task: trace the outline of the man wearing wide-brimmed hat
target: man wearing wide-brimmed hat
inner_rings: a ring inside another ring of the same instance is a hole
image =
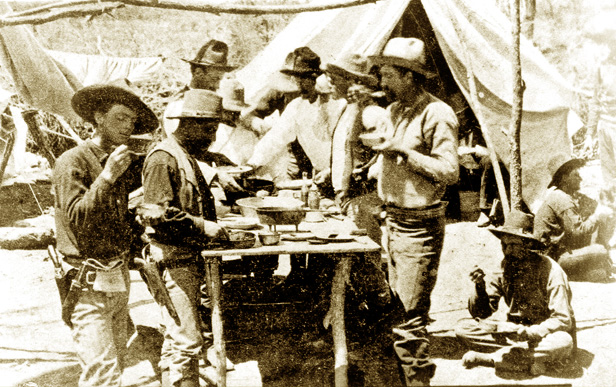
[[[347,104],[334,130],[332,142],[331,181],[335,194],[335,199],[343,214],[351,218],[358,228],[367,230],[368,236],[376,242],[381,243],[381,230],[377,218],[381,211],[382,203],[376,191],[376,180],[367,178],[368,168],[376,158],[376,152],[362,144],[358,136],[365,131],[361,118],[363,107],[374,102],[366,101],[356,102],[349,93],[350,88],[365,87],[369,93],[374,93],[378,87],[378,79],[369,72],[370,68],[366,57],[350,53],[342,56],[333,63],[327,63],[324,67],[324,72],[333,89],[332,98],[346,98]],[[357,269],[368,275],[359,276],[353,286],[366,296],[365,301],[374,318],[391,300],[390,291],[381,264],[381,253],[362,254],[363,258],[355,261]]]
[[[300,96],[290,102],[272,128],[258,143],[252,156],[248,163],[258,168],[268,164],[279,154],[287,149],[287,146],[296,140],[299,144],[317,173],[329,168],[331,152],[331,139],[334,127],[346,103],[343,99],[334,100],[321,98],[315,89],[316,79],[322,73],[319,56],[307,47],[301,47],[294,50],[292,55],[288,55],[280,72],[293,77],[299,89]]]
[[[315,88],[317,77],[322,74],[320,57],[308,47],[299,47],[287,56],[280,72],[293,77],[298,87],[300,96],[294,99],[288,104],[275,124],[261,139],[256,146],[253,155],[247,163],[258,170],[269,164],[286,151],[291,144],[297,144],[307,157],[308,163],[303,164],[301,159],[296,152],[292,152],[295,158],[296,165],[289,163],[289,176],[297,178],[296,174],[307,169],[312,169],[317,173],[312,177],[314,182],[325,181],[322,177],[327,175],[330,165],[333,130],[347,102],[343,99],[324,98],[318,94]],[[285,281],[291,287],[297,284],[301,286],[306,283],[305,278],[305,256],[292,256],[291,263],[291,271]],[[304,164],[311,164],[311,168]]]
[[[211,39],[198,50],[194,60],[182,59],[186,62],[190,64],[191,74],[191,82],[181,90],[175,98],[175,100],[169,103],[164,114],[165,119],[164,126],[165,134],[170,135],[177,128],[177,120],[169,120],[168,117],[176,115],[181,111],[181,100],[187,90],[194,89],[201,89],[213,91],[217,91],[221,81],[227,72],[233,71],[237,67],[228,64],[228,53],[229,49],[227,44],[219,40]]]
[[[463,356],[463,365],[468,368],[479,366],[495,367],[497,371],[516,371],[538,375],[550,368],[558,370],[569,360],[576,347],[576,330],[574,313],[571,304],[571,291],[566,274],[558,264],[548,257],[537,253],[544,246],[532,234],[533,221],[532,215],[514,210],[508,214],[502,227],[488,229],[500,239],[504,256],[498,272],[492,274],[486,284],[484,270],[475,266],[469,275],[474,285],[474,292],[469,301],[469,311],[472,317],[460,321],[456,330],[456,336],[473,349]],[[488,318],[497,311],[501,297],[508,307],[506,322]]]
[[[178,125],[178,120],[170,118],[179,115],[182,109],[184,96],[187,91],[193,89],[217,91],[225,74],[237,68],[237,66],[228,64],[228,55],[229,49],[227,44],[221,41],[215,39],[211,39],[202,46],[192,60],[184,59],[184,61],[190,64],[192,77],[190,84],[183,88],[167,106],[163,115],[163,128],[166,136],[170,136],[176,129]],[[226,173],[212,168],[211,164],[217,160],[216,156],[209,153],[204,148],[202,154],[196,156],[199,160],[204,162],[203,166],[208,184],[215,180],[220,184],[223,189],[231,191],[241,191],[242,189],[235,179]]]
[[[134,219],[128,213],[128,194],[140,186],[140,170],[136,155],[125,145],[132,134],[142,134],[154,131],[159,125],[154,113],[131,91],[115,85],[92,85],[77,91],[71,101],[76,113],[94,126],[93,138],[67,151],[58,158],[53,172],[52,181],[55,194],[55,212],[57,248],[62,255],[69,276],[83,268],[85,282],[83,290],[72,289],[63,301],[63,320],[71,327],[82,370],[78,386],[120,386],[128,335],[128,298],[130,286],[128,264]]]
[[[573,159],[564,163],[554,172],[553,177],[548,186],[549,192],[536,214],[534,234],[546,244],[546,254],[558,262],[572,281],[606,281],[612,276],[612,264],[609,254],[609,241],[614,230],[613,210],[580,193],[582,179],[579,170],[585,165],[585,161],[581,159]]]
[[[182,108],[178,115],[170,118],[179,120],[178,129],[169,137],[160,142],[146,157],[143,174],[144,204],[139,210],[139,214],[149,228],[151,257],[163,268],[162,276],[178,316],[178,321],[170,315],[166,307],[161,307],[165,336],[161,357],[162,387],[178,386],[183,387],[199,386],[198,364],[204,345],[198,308],[205,273],[200,251],[206,247],[208,242],[229,239],[225,229],[216,223],[216,211],[213,196],[194,156],[207,147],[215,140],[216,132],[222,116],[222,98],[215,93],[207,90],[195,89],[186,92]]]
[[[430,296],[436,281],[445,228],[445,202],[441,201],[447,186],[458,181],[457,137],[458,123],[453,109],[426,91],[425,81],[435,75],[427,66],[424,44],[421,40],[413,38],[393,38],[387,42],[381,55],[370,57],[379,70],[381,87],[391,102],[387,109],[392,121],[384,135],[385,141],[372,148],[379,153],[378,190],[379,196],[385,204],[385,227],[389,258],[389,283],[403,310],[403,321],[394,328],[394,347],[405,383],[409,385],[428,384],[435,371],[435,365],[429,358],[429,340],[426,327],[430,305]]]

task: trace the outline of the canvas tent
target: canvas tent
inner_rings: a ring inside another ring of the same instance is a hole
[[[382,0],[375,3],[342,9],[300,14],[256,57],[237,74],[249,97],[266,84],[269,76],[282,66],[287,53],[300,46],[308,46],[321,56],[323,63],[331,62],[347,53],[370,55],[379,54],[389,38],[397,36],[416,37],[426,41],[429,66],[438,73],[438,85],[433,92],[458,109],[456,96],[460,91],[476,114],[480,109],[485,120],[484,127],[489,131],[499,158],[507,165],[509,158],[509,144],[501,129],[507,129],[510,121],[512,94],[512,73],[510,60],[511,42],[510,22],[493,3],[464,0]],[[523,196],[526,203],[534,210],[549,181],[554,168],[571,157],[571,144],[567,124],[574,93],[567,83],[530,42],[522,37],[521,47],[522,73],[526,88],[524,99],[521,139]],[[470,68],[475,76],[479,99],[478,107],[472,103],[467,77]]]

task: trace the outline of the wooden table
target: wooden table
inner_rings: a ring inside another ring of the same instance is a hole
[[[247,249],[221,250],[203,250],[201,254],[205,260],[207,272],[206,277],[211,291],[212,313],[212,330],[218,362],[216,365],[219,387],[226,387],[226,354],[222,318],[221,291],[222,282],[220,266],[223,256],[236,256],[249,255],[253,256],[278,254],[302,254],[319,253],[332,254],[337,260],[334,277],[332,281],[332,289],[329,314],[331,323],[334,346],[335,370],[335,386],[340,387],[346,387],[348,383],[347,374],[348,363],[344,317],[344,307],[346,284],[350,276],[351,260],[345,259],[345,255],[352,253],[364,253],[380,251],[379,245],[366,236],[354,236],[355,241],[349,242],[332,242],[325,244],[311,244],[306,241],[294,241],[282,240],[279,245],[254,247]],[[300,223],[300,230],[314,229],[345,230],[348,234],[350,223],[329,220],[324,222],[310,224]],[[289,228],[285,231],[286,226],[278,226],[277,230],[283,234],[296,232],[294,227]]]

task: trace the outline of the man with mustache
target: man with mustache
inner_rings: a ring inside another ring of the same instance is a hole
[[[428,385],[436,367],[429,356],[429,340],[426,328],[429,318],[430,296],[436,282],[438,268],[445,232],[445,203],[441,201],[447,185],[456,183],[458,179],[457,133],[458,121],[452,108],[425,90],[426,79],[435,75],[426,68],[424,42],[414,38],[392,38],[386,45],[382,54],[371,58],[374,64],[378,66],[381,79],[381,86],[393,103],[387,107],[391,122],[384,134],[385,141],[372,148],[379,153],[378,192],[385,205],[385,247],[389,254],[389,282],[394,295],[403,310],[400,319],[393,328],[395,349],[403,381],[407,385]]]
[[[222,116],[222,98],[215,93],[207,90],[194,89],[186,92],[181,113],[171,118],[179,120],[177,130],[169,137],[158,144],[148,155],[145,162],[143,176],[144,204],[139,212],[149,231],[151,256],[163,268],[162,277],[178,317],[174,319],[165,306],[161,308],[165,335],[160,362],[162,387],[199,387],[198,362],[205,347],[198,308],[200,302],[201,290],[205,276],[204,264],[199,252],[206,247],[208,242],[228,239],[228,235],[224,228],[216,223],[216,213],[214,199],[194,156],[210,145],[216,139],[216,131]]]

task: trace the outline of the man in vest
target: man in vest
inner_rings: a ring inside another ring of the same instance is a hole
[[[140,213],[146,225],[150,227],[150,255],[164,268],[162,276],[179,319],[174,319],[165,307],[161,308],[165,330],[165,336],[161,355],[162,387],[199,387],[198,363],[204,348],[200,316],[198,309],[204,277],[204,264],[200,257],[200,251],[207,246],[207,242],[229,239],[225,229],[216,223],[216,215],[214,199],[194,156],[214,142],[222,111],[221,97],[211,91],[195,89],[186,92],[181,113],[171,118],[179,120],[178,126],[171,136],[159,143],[147,156],[143,171],[144,203]]]
[[[80,283],[80,287],[72,286],[63,300],[63,319],[71,328],[82,371],[78,386],[120,386],[127,340],[129,287],[128,254],[131,242],[131,227],[134,220],[128,212],[128,194],[140,186],[140,173],[136,155],[128,149],[126,144],[131,134],[150,133],[158,127],[158,121],[154,113],[132,92],[113,85],[92,85],[79,90],[72,98],[72,107],[84,120],[93,124],[96,131],[91,139],[65,152],[56,162],[52,178],[55,195],[55,211],[57,248],[62,255],[68,282]]]
[[[183,59],[190,64],[191,76],[191,82],[180,90],[175,99],[168,104],[163,115],[163,127],[166,137],[171,136],[178,126],[178,120],[172,118],[181,112],[186,93],[190,90],[209,90],[214,92],[218,90],[221,81],[228,72],[235,70],[236,66],[228,65],[228,55],[229,49],[227,44],[219,40],[211,39],[199,49],[193,60]],[[196,157],[200,161],[207,163],[203,170],[206,180],[210,185],[215,179],[223,189],[234,192],[243,190],[233,177],[226,173],[211,167],[211,163],[221,159],[219,155],[208,152],[207,147],[200,150]]]

